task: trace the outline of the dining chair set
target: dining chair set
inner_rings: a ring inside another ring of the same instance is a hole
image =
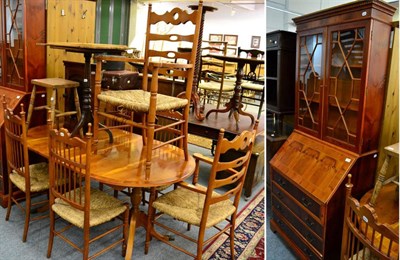
[[[145,251],[150,250],[150,242],[157,246],[153,237],[160,241],[171,244],[168,238],[159,233],[159,226],[169,229],[157,221],[160,215],[170,215],[172,221],[182,221],[199,227],[197,239],[189,239],[197,245],[197,252],[189,252],[183,248],[179,250],[197,259],[201,259],[204,245],[223,233],[229,234],[230,240],[231,257],[234,258],[234,230],[238,206],[255,139],[258,121],[256,121],[252,131],[244,131],[232,140],[224,139],[224,130],[221,129],[213,158],[197,154],[190,155],[188,149],[188,122],[192,85],[195,68],[203,3],[199,1],[198,9],[190,13],[179,8],[175,8],[161,15],[154,12],[149,3],[144,59],[140,59],[113,55],[99,55],[95,57],[96,69],[94,95],[93,124],[89,123],[82,133],[74,136],[68,130],[55,124],[51,109],[48,107],[47,134],[49,151],[47,161],[35,162],[30,157],[27,141],[30,131],[23,105],[19,109],[19,113],[8,109],[5,96],[2,101],[4,113],[9,183],[9,197],[6,220],[10,220],[13,203],[23,208],[26,215],[22,241],[27,241],[29,225],[31,221],[30,213],[35,205],[31,203],[32,197],[43,194],[41,204],[48,207],[49,214],[40,217],[50,219],[50,233],[48,245],[47,257],[51,257],[52,251],[58,249],[52,244],[56,236],[82,253],[84,259],[92,259],[119,245],[123,248],[120,254],[130,260],[128,240],[129,219],[132,212],[129,204],[121,201],[115,196],[92,186],[94,171],[90,166],[93,158],[100,131],[109,130],[122,127],[139,130],[143,144],[146,178],[159,173],[151,171],[152,161],[157,149],[163,146],[176,146],[183,151],[185,161],[194,156],[196,164],[191,182],[179,181],[171,191],[159,194],[160,187],[153,187],[145,189],[150,193],[148,204]],[[124,62],[128,68],[132,63],[143,63],[142,89],[118,90],[102,89],[102,65],[108,62]],[[185,93],[176,97],[158,94],[158,79],[166,76],[182,78],[186,84]],[[179,35],[180,30],[171,29],[169,34],[159,34],[156,25],[163,21],[169,26],[178,28],[183,24],[192,26],[190,35]],[[116,232],[122,233],[113,242],[97,252],[89,250],[90,244]],[[83,245],[79,245],[70,240],[65,232],[74,226],[83,230]],[[176,47],[171,47],[174,51],[151,49],[160,41],[164,42],[164,46],[189,45],[194,51],[187,53],[178,52]],[[200,163],[211,165],[207,186],[198,185]],[[229,221],[227,225],[210,238],[205,239],[205,230],[224,221]],[[113,225],[108,230],[95,237],[91,236],[90,230],[110,221]],[[241,151],[240,155],[228,160],[220,160],[221,156],[233,150]],[[170,133],[170,138],[161,142],[154,142],[160,132]],[[56,222],[60,218],[71,224],[59,230]],[[14,197],[14,190],[22,191],[23,196]],[[26,204],[18,204],[21,199]]]

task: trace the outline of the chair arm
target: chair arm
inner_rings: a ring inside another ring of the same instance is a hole
[[[199,153],[194,153],[193,156],[195,160],[205,162],[211,164],[213,164],[213,160],[209,157],[203,155]]]

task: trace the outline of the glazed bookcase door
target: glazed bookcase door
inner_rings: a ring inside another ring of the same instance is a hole
[[[4,0],[5,22],[5,60],[6,58],[5,79],[6,83],[11,86],[15,85],[18,86],[24,85],[24,60],[25,54],[24,56],[23,23],[23,14],[24,0]]]
[[[364,55],[365,51],[366,29],[364,25],[360,27],[336,30],[334,29],[329,31],[329,40],[328,49],[329,47],[328,84],[326,94],[326,102],[327,100],[324,129],[324,138],[331,142],[336,143],[349,149],[356,147],[359,141],[359,133],[364,91],[363,66],[366,62]]]
[[[321,30],[312,34],[303,35],[299,35],[298,42],[298,66],[296,78],[297,78],[297,91],[296,96],[297,102],[296,121],[297,127],[304,131],[316,136],[319,136],[321,125],[321,117],[322,109],[321,105],[322,99],[322,95],[321,91],[324,84],[324,35]]]

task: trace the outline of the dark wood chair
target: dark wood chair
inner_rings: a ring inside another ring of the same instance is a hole
[[[202,259],[203,246],[212,241],[218,236],[225,233],[230,236],[230,242],[231,258],[234,259],[234,230],[238,205],[240,198],[255,139],[256,130],[258,125],[258,120],[254,126],[254,131],[244,131],[234,139],[230,141],[224,138],[224,130],[221,129],[217,143],[214,159],[198,154],[193,155],[196,161],[196,165],[195,172],[192,184],[184,182],[179,183],[176,189],[165,194],[155,198],[155,192],[151,193],[149,205],[149,222],[147,227],[145,253],[147,254],[152,236],[163,242],[197,259]],[[156,213],[170,216],[174,219],[188,223],[199,227],[199,231],[197,240],[190,239],[178,231],[170,228],[156,219]],[[168,237],[161,235],[156,229],[157,226],[165,229],[188,240],[197,244],[197,252],[194,254],[174,243],[170,241]],[[200,162],[208,163],[211,167],[207,186],[202,186],[198,184],[199,167]],[[243,153],[229,160],[220,160],[220,156],[233,150],[243,151]],[[219,231],[204,242],[205,230],[215,226]],[[225,221],[228,223],[223,229],[216,227],[216,225]]]
[[[83,259],[91,259],[103,253],[119,244],[122,244],[122,256],[125,256],[127,244],[129,211],[129,204],[125,203],[102,191],[91,187],[91,181],[90,166],[92,139],[91,126],[89,123],[89,131],[86,135],[84,140],[78,137],[71,138],[67,129],[61,128],[60,130],[52,129],[50,132],[49,144],[50,150],[49,166],[50,174],[50,233],[48,247],[47,257],[51,256],[53,245],[54,236],[58,236],[83,254]],[[89,245],[94,242],[103,237],[122,229],[122,237],[93,254],[89,258]],[[64,232],[74,225],[83,230],[83,247],[76,245]],[[110,221],[116,221],[116,217],[120,217],[122,221],[117,223],[100,234],[90,238],[90,229]],[[68,227],[58,228],[57,230],[55,223],[57,219],[62,219],[70,223]]]
[[[261,69],[261,65],[257,66],[252,66],[246,67],[244,74],[243,80],[241,87],[241,95],[242,103],[249,105],[254,105],[259,107],[257,118],[260,118],[262,110],[263,105],[265,100],[265,86],[264,77],[260,75]],[[238,51],[238,57],[242,57],[241,56],[243,52],[247,58],[257,59],[259,58],[263,59],[265,52],[257,49],[241,49],[239,46]],[[255,101],[259,103],[249,102],[246,100]]]
[[[176,8],[163,14],[158,14],[152,11],[152,4],[149,5],[146,37],[145,44],[145,55],[143,60],[121,56],[110,56],[104,55],[96,57],[96,80],[94,96],[94,134],[96,139],[99,121],[102,117],[129,124],[136,128],[142,129],[143,142],[146,147],[146,170],[149,175],[150,171],[153,150],[161,146],[153,146],[155,131],[167,130],[176,135],[173,139],[160,145],[180,141],[180,147],[184,149],[186,161],[189,157],[187,141],[188,133],[188,122],[192,87],[195,68],[196,57],[202,12],[202,2],[200,1],[198,10],[191,12]],[[102,63],[111,61],[125,62],[130,64],[140,62],[144,63],[142,89],[116,91],[101,90],[102,72]],[[181,97],[174,97],[158,93],[158,79],[162,77],[181,77],[185,83],[185,95]],[[133,112],[141,118],[140,122],[115,115],[100,110],[100,103],[107,104]],[[156,32],[157,24],[165,22],[171,27],[171,31],[164,33]],[[181,44],[190,44],[193,52],[178,52],[177,47]],[[170,125],[159,125],[156,119],[160,117],[165,117],[174,120]],[[190,27],[184,36],[180,34],[182,25]]]
[[[351,174],[348,177],[348,182],[346,185],[346,200],[344,220],[341,254],[341,259],[356,259],[399,259],[399,246],[398,223],[395,230],[387,224],[383,223],[380,223],[374,209],[368,204],[360,205],[359,201],[351,196],[351,191],[353,186],[351,183]]]
[[[9,197],[6,218],[7,222],[10,216],[13,203],[25,212],[25,221],[22,241],[26,242],[30,222],[48,217],[48,215],[39,214],[38,216],[31,218],[31,212],[34,207],[45,206],[48,202],[48,197],[32,203],[32,197],[38,195],[48,193],[49,185],[49,181],[48,164],[44,162],[32,164],[30,164],[27,142],[27,127],[23,105],[21,103],[21,111],[18,115],[14,114],[12,110],[7,107],[5,96],[3,96],[4,122],[6,149],[7,167],[9,182]],[[24,196],[14,197],[15,189],[20,190]],[[21,202],[24,201],[25,205]]]

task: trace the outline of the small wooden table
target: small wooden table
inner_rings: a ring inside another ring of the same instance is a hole
[[[250,117],[251,121],[251,124],[254,124],[254,117],[253,115],[242,110],[243,105],[241,103],[241,88],[242,80],[244,73],[244,67],[247,63],[251,66],[256,66],[264,63],[264,59],[248,58],[243,58],[235,56],[226,56],[213,54],[209,54],[205,56],[225,61],[237,63],[236,82],[235,81],[234,95],[226,105],[225,104],[226,108],[222,109],[213,109],[207,112],[206,119],[211,113],[216,112],[223,113],[228,112],[234,116],[236,122],[237,128],[239,123],[239,115],[244,115]]]
[[[150,172],[150,176],[146,176],[146,160],[144,154],[142,138],[141,136],[117,129],[113,129],[112,132],[114,139],[114,143],[109,143],[108,135],[103,131],[99,131],[99,141],[92,148],[93,153],[90,166],[91,170],[91,178],[104,184],[121,188],[134,188],[131,197],[131,201],[132,205],[126,259],[131,259],[133,248],[135,232],[136,226],[145,226],[147,218],[145,214],[138,209],[141,202],[142,192],[142,187],[153,187],[172,184],[182,181],[189,177],[193,174],[195,167],[195,162],[192,156],[189,156],[189,160],[185,161],[183,150],[171,145],[165,145],[154,151]],[[47,126],[38,126],[40,127],[31,128],[28,133],[28,148],[32,151],[41,155],[46,158],[49,158],[48,138],[48,130]]]
[[[91,100],[91,64],[90,66],[92,55],[95,54],[103,54],[105,53],[110,54],[119,55],[123,52],[129,49],[129,47],[125,45],[104,44],[96,43],[87,43],[65,42],[59,42],[57,43],[46,43],[42,44],[55,49],[62,49],[68,52],[83,53],[85,60],[85,64],[82,94],[81,100],[82,112],[81,118],[78,123],[74,129],[71,133],[73,137],[78,133],[81,128],[85,126],[92,121]]]

